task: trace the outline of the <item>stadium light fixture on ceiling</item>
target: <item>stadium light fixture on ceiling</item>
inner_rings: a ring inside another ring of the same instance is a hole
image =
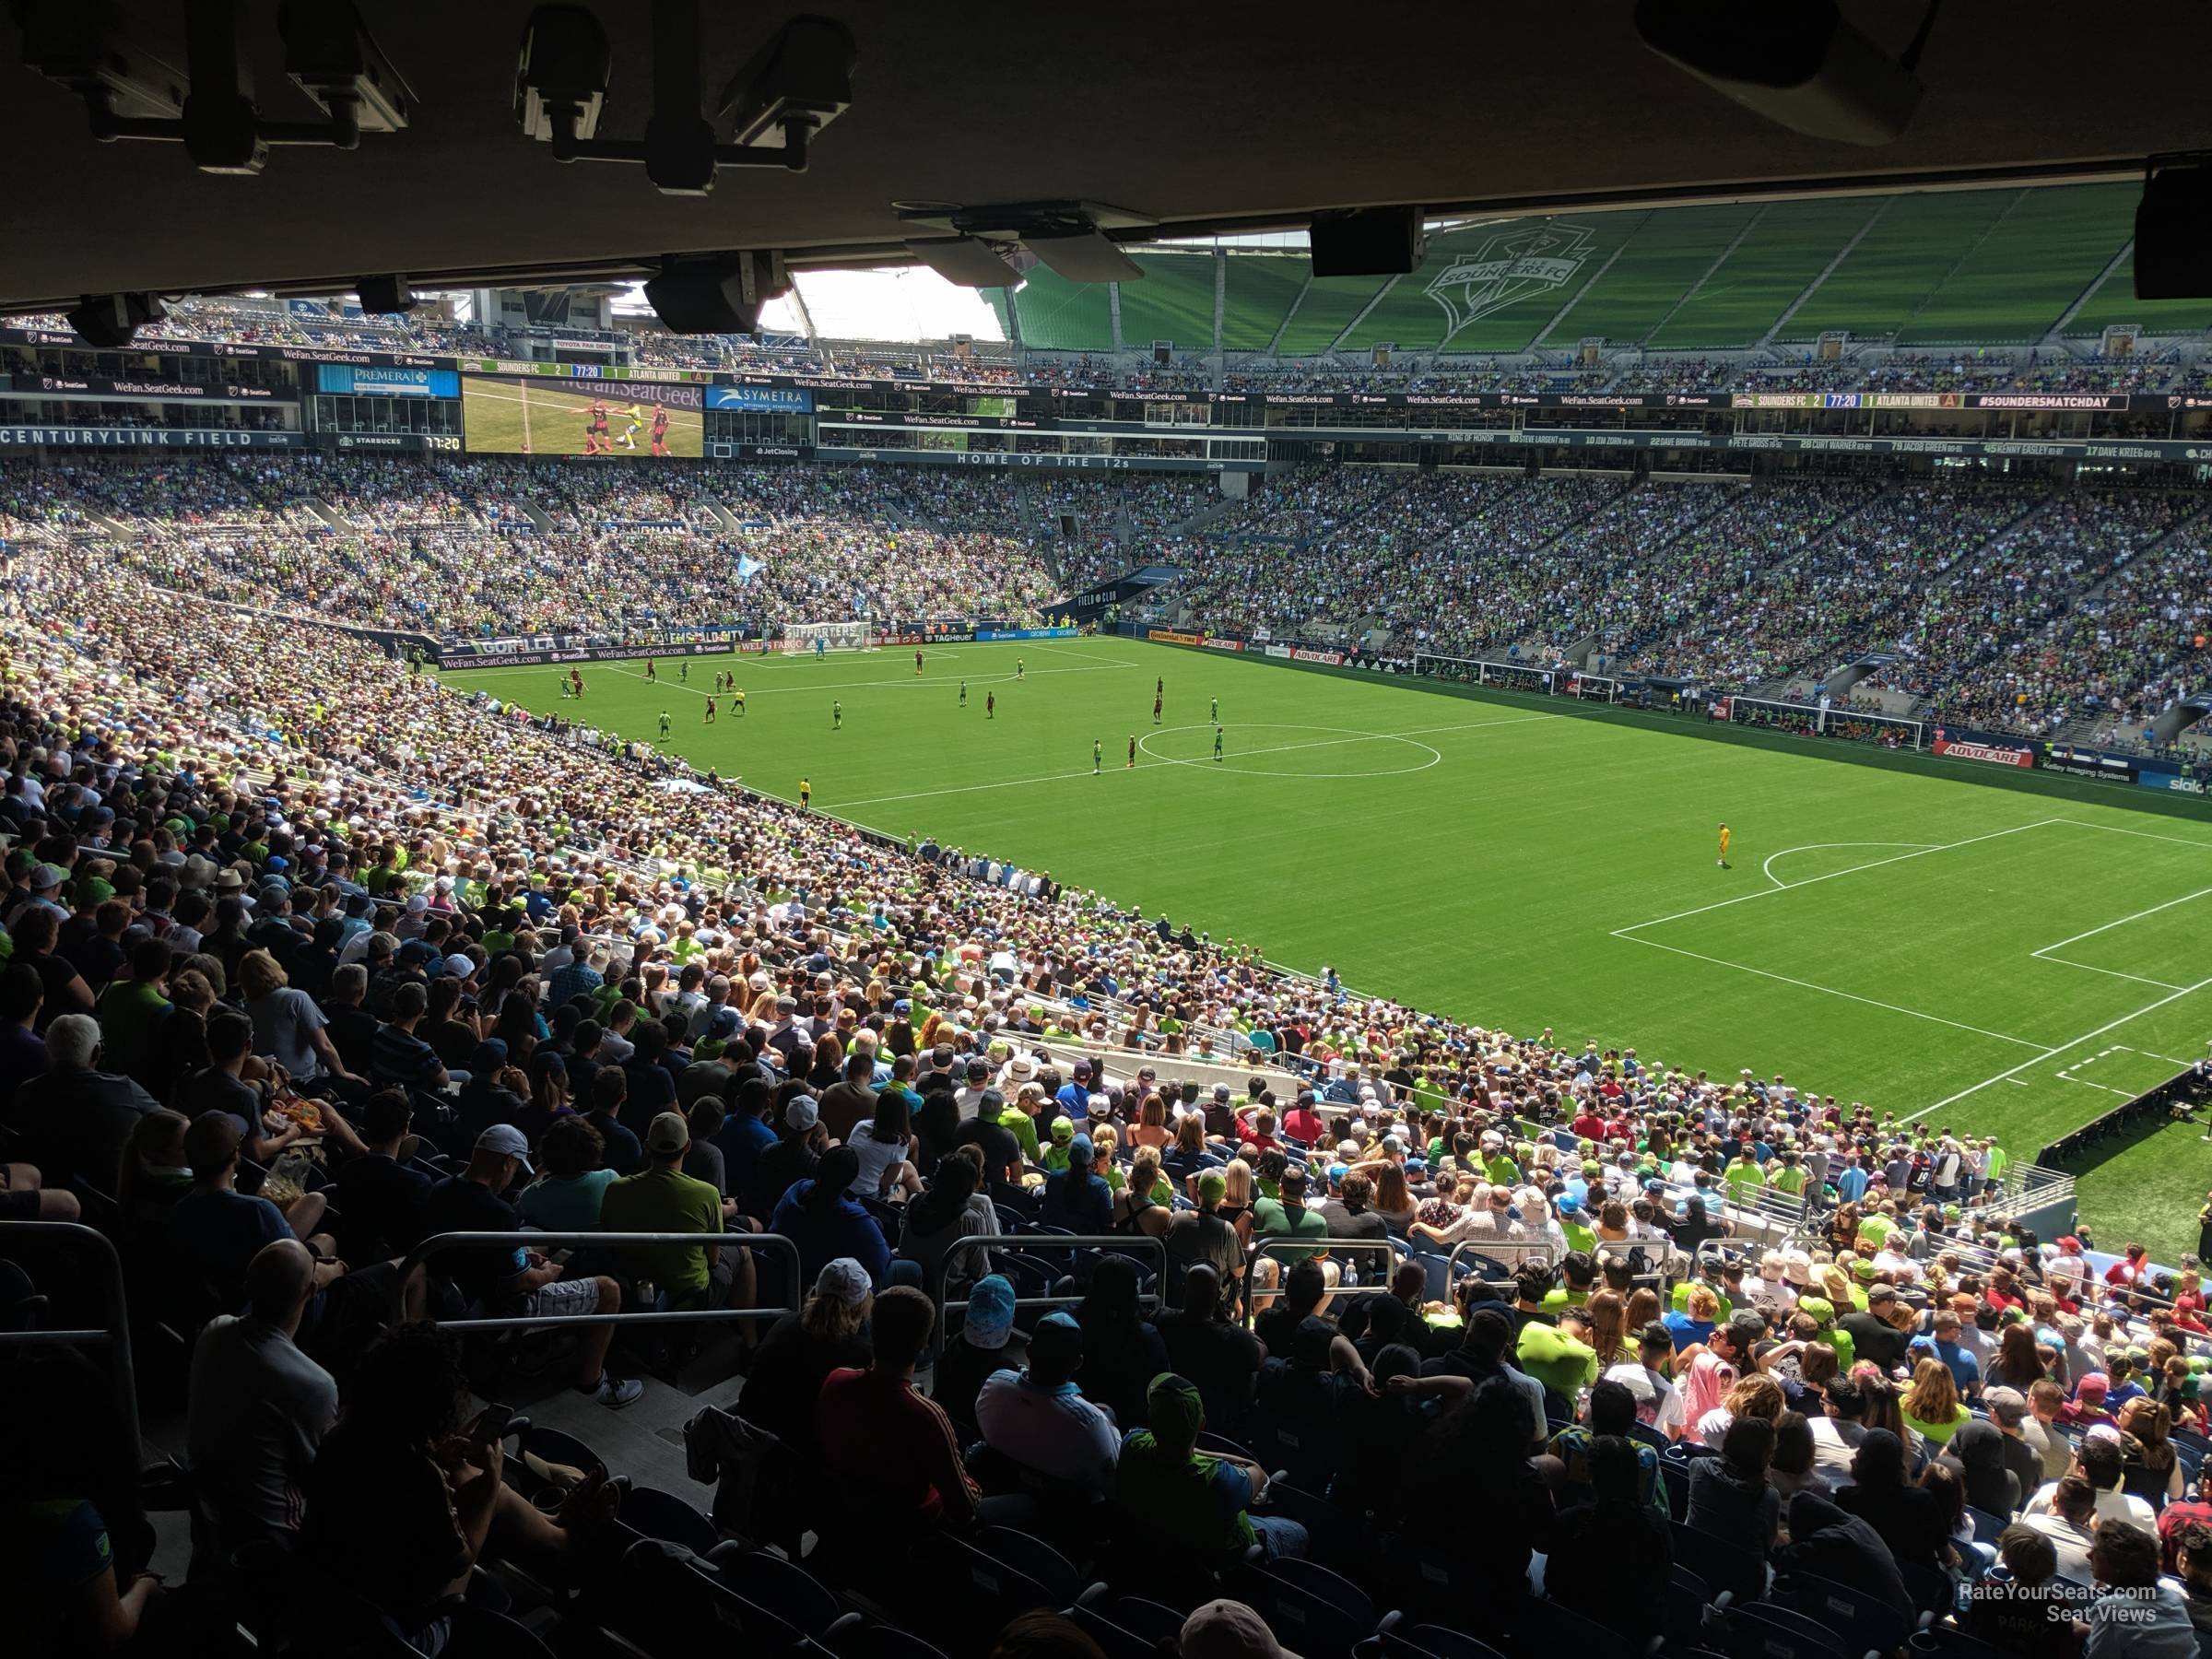
[[[1900,53],[1891,54],[1843,17],[1834,0],[1638,0],[1633,18],[1638,34],[1652,52],[1763,118],[1806,136],[1867,147],[1889,145],[1905,132],[1924,89],[1914,73],[1941,1],[1930,0],[1913,38]]]
[[[1011,261],[1015,276],[1039,261],[1065,280],[1082,283],[1139,280],[1145,274],[1106,232],[1111,229],[1155,229],[1156,219],[1124,209],[1085,200],[972,206],[935,202],[893,202],[893,209],[907,225],[948,235],[953,241],[981,244],[947,254],[947,242],[929,238],[910,239],[908,251],[954,281],[974,287],[1006,286],[1008,276],[990,271],[982,262],[987,256]],[[937,263],[942,256],[971,275],[958,275]]]
[[[2212,152],[2182,156],[2154,156],[2147,160],[2145,189],[2135,218],[2134,282],[2136,297],[2142,300],[2200,299],[2212,297]]]
[[[773,167],[806,171],[814,135],[849,108],[855,46],[849,30],[832,19],[805,15],[787,23],[737,71],[720,94],[712,117],[702,112],[700,78],[703,40],[700,0],[654,0],[651,10],[653,103],[641,141],[598,138],[613,69],[612,48],[598,16],[578,5],[542,6],[532,11],[524,32],[514,87],[514,114],[526,137],[550,145],[556,159],[642,163],[652,182],[664,194],[705,195],[723,167]],[[726,121],[730,141],[718,140],[716,128]]]
[[[252,175],[263,170],[271,145],[322,146],[353,149],[363,132],[397,132],[408,125],[415,96],[345,0],[289,0],[278,15],[286,73],[325,113],[326,122],[264,122],[254,101],[243,41],[241,0],[192,0],[182,7],[186,47],[185,73],[140,50],[124,32],[106,0],[16,0],[26,65],[75,93],[86,106],[91,135],[100,143],[126,139],[182,143],[194,164],[206,172]]]
[[[905,245],[911,254],[951,284],[978,288],[1010,287],[1018,283],[1022,273],[1038,263],[1036,257],[1013,241],[998,242],[966,236],[942,240],[909,240]]]

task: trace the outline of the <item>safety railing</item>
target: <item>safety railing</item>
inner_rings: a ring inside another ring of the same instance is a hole
[[[1139,1305],[1157,1312],[1164,1302],[1164,1278],[1170,1263],[1164,1241],[1148,1234],[1076,1235],[1016,1233],[971,1235],[957,1240],[946,1249],[925,1288],[938,1312],[930,1340],[933,1359],[946,1344],[948,1315],[957,1311],[965,1315],[970,1300],[948,1298],[953,1259],[968,1252],[1002,1253],[1011,1255],[1046,1256],[1063,1252],[1140,1254],[1154,1258],[1154,1279],[1151,1290],[1140,1290]],[[1086,1296],[1080,1288],[1066,1294],[1016,1295],[1015,1310],[1065,1309],[1078,1305]],[[1066,1272],[1076,1272],[1072,1259]]]
[[[750,1319],[771,1319],[797,1311],[805,1290],[797,1245],[786,1236],[770,1233],[613,1232],[545,1232],[521,1230],[510,1232],[465,1231],[440,1234],[422,1241],[405,1258],[393,1292],[394,1318],[403,1317],[405,1287],[416,1266],[456,1249],[510,1247],[638,1250],[676,1246],[764,1249],[783,1260],[792,1294],[788,1304],[577,1314],[523,1314],[473,1317],[436,1321],[442,1328],[453,1330],[504,1330],[592,1324],[618,1325],[731,1323]]]
[[[37,1220],[0,1221],[0,1245],[28,1239],[50,1239],[81,1250],[92,1259],[105,1294],[110,1322],[100,1328],[0,1332],[0,1347],[98,1347],[106,1351],[134,1467],[142,1447],[126,1296],[120,1257],[112,1241],[91,1227],[76,1222]]]
[[[1555,1271],[1566,1253],[1558,1241],[1545,1239],[1497,1241],[1474,1239],[1458,1241],[1447,1255],[1447,1265],[1456,1281],[1459,1265],[1464,1257],[1475,1256],[1497,1263],[1511,1275],[1518,1267],[1533,1262]]]
[[[1400,1240],[1368,1240],[1288,1235],[1267,1235],[1255,1238],[1246,1253],[1243,1306],[1244,1324],[1249,1327],[1257,1317],[1261,1297],[1272,1299],[1282,1294],[1287,1269],[1273,1288],[1264,1290],[1258,1287],[1256,1277],[1258,1263],[1275,1248],[1299,1249],[1306,1258],[1324,1252],[1334,1260],[1338,1253],[1378,1252],[1382,1253],[1382,1272],[1375,1283],[1341,1283],[1331,1288],[1330,1299],[1392,1294],[1391,1277],[1400,1253]]]

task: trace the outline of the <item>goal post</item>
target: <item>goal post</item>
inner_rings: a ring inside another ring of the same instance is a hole
[[[865,651],[877,650],[880,641],[873,624],[865,618],[835,621],[786,623],[775,649],[785,653],[813,653],[818,645],[826,652]]]

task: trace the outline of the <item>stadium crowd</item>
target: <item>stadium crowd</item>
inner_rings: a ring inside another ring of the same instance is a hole
[[[63,1351],[5,1361],[20,1443],[5,1499],[10,1629],[30,1653],[197,1647],[225,1619],[300,1630],[305,1652],[484,1653],[493,1598],[581,1624],[571,1589],[637,1649],[672,1655],[716,1620],[759,1635],[798,1603],[984,1653],[1034,1582],[1056,1609],[1095,1574],[1111,1594],[1000,1653],[1088,1653],[1164,1605],[1191,1659],[1366,1633],[1383,1610],[1537,1641],[1740,1646],[1808,1609],[1894,1648],[1924,1617],[2041,1653],[2167,1655],[2212,1624],[2212,1490],[2201,1483],[2206,1294],[2194,1259],[2173,1275],[2024,1230],[2007,1149],[1778,1077],[1711,1076],[1619,1046],[1471,1027],[1264,966],[1259,955],[955,848],[891,846],[617,739],[447,689],[351,639],[213,600],[284,592],[325,613],[431,598],[392,566],[538,541],[499,530],[527,501],[568,536],[679,547],[705,505],[688,487],[476,462],[441,475],[315,463],[316,499],[382,533],[333,560],[299,515],[299,462],[25,470],[6,493],[13,551],[0,599],[4,1216],[93,1221],[121,1251],[134,1319],[192,1339],[175,1390],[196,1547],[182,1587],[146,1575],[158,1535],[140,1483],[100,1375]],[[1439,641],[1560,639],[1568,627],[1636,638],[1822,552],[1821,529],[1869,518],[1857,559],[1914,559],[1917,520],[1959,504],[1829,480],[1756,488],[1340,470],[1270,482],[1195,573],[1265,615],[1377,613]],[[578,1452],[508,1452],[475,1383],[527,1359],[553,1407],[626,1409],[681,1368],[661,1343],[591,1324],[467,1349],[432,1318],[792,1305],[738,1331],[734,1408],[703,1417],[721,1477],[711,1517]],[[822,594],[849,579],[836,548],[895,535],[920,591],[971,596],[1004,581],[987,485],[849,472],[729,470],[713,499],[785,539]],[[2201,605],[2200,546],[2129,553],[2188,518],[2170,498],[2099,492],[1997,507],[1967,491],[1985,535],[1931,579],[1947,617],[2018,602],[2025,573],[2121,574],[2100,602],[2131,617]],[[439,1232],[672,1232],[722,1243],[411,1252]],[[461,605],[548,604],[580,571],[499,567],[519,598],[476,586],[441,566]],[[54,1269],[0,1236],[18,1318]],[[1132,1254],[1055,1247],[1053,1230],[1125,1236]],[[1067,1312],[1018,1306],[1071,1281]]]

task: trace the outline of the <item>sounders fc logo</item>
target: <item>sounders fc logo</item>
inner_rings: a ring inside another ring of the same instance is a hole
[[[1560,288],[1578,272],[1590,254],[1592,231],[1586,227],[1557,221],[1547,221],[1500,230],[1472,254],[1456,260],[1430,281],[1425,291],[1441,306],[1448,318],[1446,339],[1477,320],[1535,294]]]

